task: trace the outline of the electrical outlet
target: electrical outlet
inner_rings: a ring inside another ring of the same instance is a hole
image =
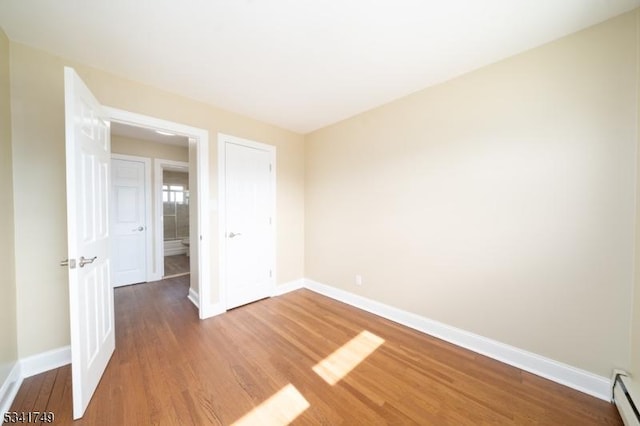
[[[356,275],[355,278],[355,284],[358,286],[362,286],[362,276],[360,275]]]

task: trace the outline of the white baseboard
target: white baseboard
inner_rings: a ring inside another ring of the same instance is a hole
[[[21,370],[21,376],[25,378],[51,370],[71,363],[71,349],[69,345],[64,347],[52,350],[39,354],[34,355],[20,360]]]
[[[611,401],[611,383],[610,379],[571,366],[500,342],[417,315],[334,287],[319,283],[309,279],[304,279],[304,287],[318,293],[430,335],[537,375],[606,401]]]
[[[285,294],[289,292],[304,288],[305,283],[305,279],[300,279],[277,285],[273,293],[273,296],[277,296]],[[227,310],[224,304],[220,302],[212,303],[205,307],[204,312],[201,319],[209,318],[226,312]]]
[[[188,298],[199,310],[200,305],[199,304],[199,296],[197,292],[191,288],[189,288],[188,297]]]
[[[23,378],[21,374],[21,369],[20,362],[16,360],[9,374],[0,387],[0,413],[5,413],[10,409],[14,399],[22,383]]]
[[[226,312],[226,309],[222,303],[218,302],[219,303],[210,303],[206,305],[205,306],[203,311],[201,314],[200,319],[206,319],[215,316],[219,315]]]
[[[67,346],[24,358],[16,362],[6,380],[0,387],[0,414],[8,411],[24,379],[71,363],[71,346]]]
[[[159,281],[163,279],[162,275],[160,273],[154,272],[156,273],[150,273],[147,277],[147,282],[154,282]]]
[[[282,295],[305,287],[305,279],[298,279],[298,280],[290,281],[276,286],[275,293],[274,291],[274,296]]]

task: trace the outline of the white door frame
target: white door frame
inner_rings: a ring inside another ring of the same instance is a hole
[[[272,212],[271,212],[273,231],[273,245],[271,262],[273,274],[271,296],[276,295],[277,281],[277,266],[276,259],[277,241],[276,192],[277,188],[276,169],[276,148],[275,146],[249,140],[221,133],[218,133],[218,226],[219,257],[218,259],[220,299],[219,304],[222,312],[226,311],[227,303],[226,256],[227,231],[226,224],[226,144],[231,143],[247,147],[269,151],[271,155],[273,172],[271,176],[273,192]]]
[[[151,159],[147,157],[142,157],[130,155],[111,153],[111,159],[141,162],[144,163],[145,169],[144,179],[145,199],[145,228],[146,232],[145,243],[146,254],[145,259],[145,282],[154,281],[155,277],[153,271],[153,230],[151,229],[152,219],[152,202],[151,193],[152,189],[151,174]]]
[[[210,262],[209,197],[209,134],[207,130],[178,123],[110,107],[105,107],[111,121],[136,126],[169,132],[189,138],[189,142],[196,150],[196,160],[198,211],[197,227],[199,232],[195,239],[199,244],[198,250],[199,304],[199,315],[200,319],[208,318],[215,313],[211,303]]]
[[[179,169],[183,171],[189,171],[189,162],[160,159],[154,159],[154,185],[156,198],[156,202],[154,207],[155,227],[155,237],[158,242],[156,246],[156,270],[159,274],[161,280],[164,276],[164,243],[163,214],[162,188],[163,182],[163,170],[166,168],[173,170]]]

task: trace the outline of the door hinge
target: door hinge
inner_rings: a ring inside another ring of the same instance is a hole
[[[269,170],[271,173],[272,169],[272,165],[270,162],[269,166]]]
[[[269,217],[269,223],[271,226],[272,222],[272,217]]]
[[[269,277],[272,278],[272,270],[270,270],[269,273]]]
[[[75,269],[76,265],[76,260],[74,259],[65,259],[60,262],[60,266],[67,267],[69,267],[69,269]]]

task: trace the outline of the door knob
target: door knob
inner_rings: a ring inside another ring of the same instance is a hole
[[[83,256],[81,256],[79,260],[79,265],[81,268],[85,266],[87,264],[93,263],[97,258],[97,256],[95,256],[92,258],[86,258]]]
[[[242,235],[243,234],[239,233],[230,232],[228,236],[230,238],[234,238],[234,237]]]
[[[142,226],[137,227],[139,228],[132,229],[132,232],[138,231],[140,232],[144,230],[144,227]]]

